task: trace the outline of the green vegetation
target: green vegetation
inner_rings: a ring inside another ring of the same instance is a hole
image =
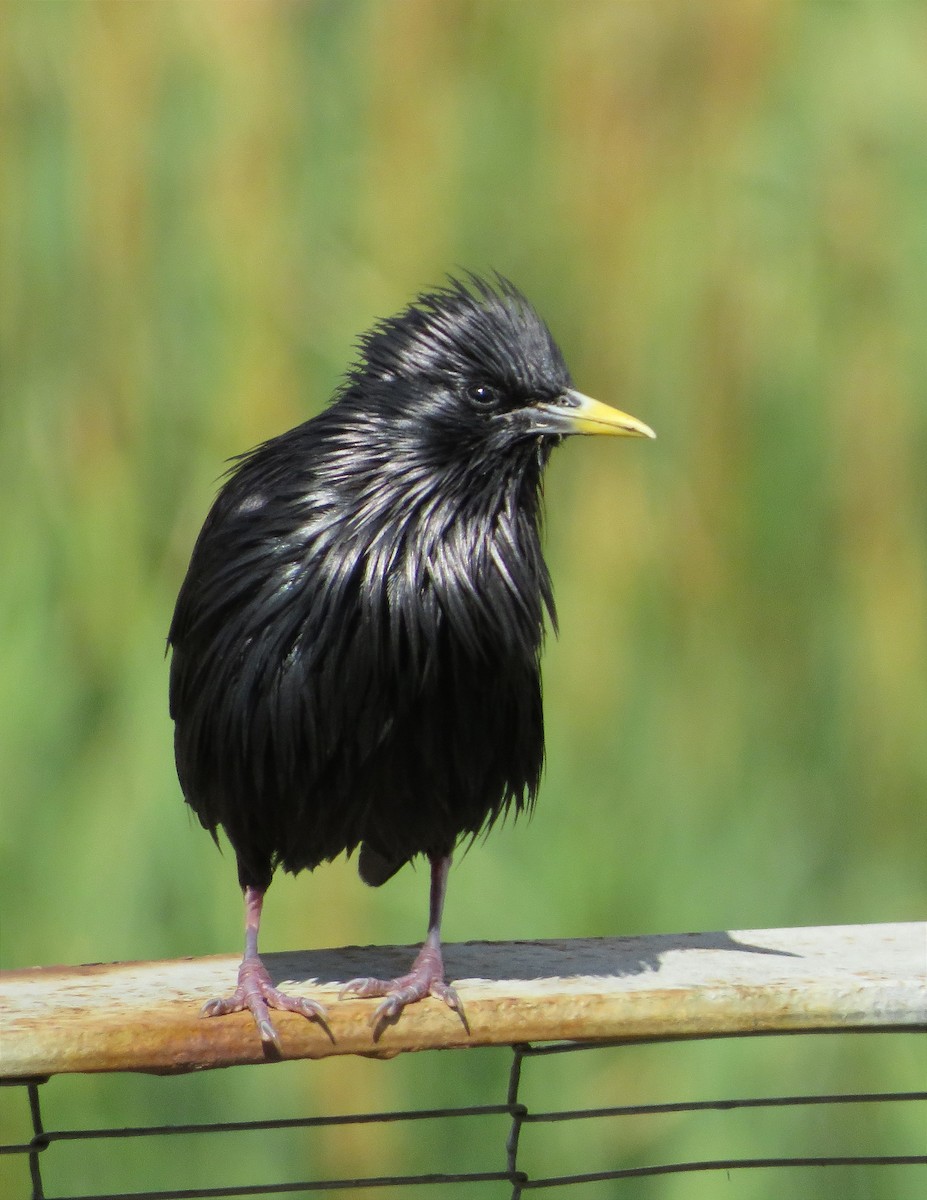
[[[635,413],[659,431],[656,444],[567,445],[548,474],[548,543],[563,632],[545,656],[549,769],[535,820],[496,832],[454,868],[445,927],[449,942],[923,919],[923,800],[927,783],[927,8],[920,2],[501,0],[99,3],[8,3],[0,36],[4,169],[0,183],[0,560],[3,967],[237,951],[242,936],[234,868],[185,812],[173,770],[163,648],[174,597],[224,459],[318,410],[350,357],[355,334],[457,265],[509,274],[549,318],[581,389]],[[50,1125],[158,1123],[503,1100],[504,1051],[226,1071],[184,1080],[59,1079],[45,1089]],[[923,1086],[924,1052],[908,1039],[837,1038],[609,1052],[545,1065],[530,1103],[558,1107],[669,1099]],[[330,1138],[237,1138],[191,1147],[107,1146],[108,1158],[71,1164],[53,1194],[394,1171],[449,1163],[490,1170],[478,1136],[387,1127]],[[535,1133],[529,1163],[556,1171],[711,1155],[917,1151],[914,1118],[885,1108],[874,1113],[639,1124],[629,1146],[607,1121]],[[266,909],[264,948],[416,941],[424,931],[426,878],[408,870],[381,892],[364,890],[349,863],[274,884]],[[908,1200],[923,1186],[911,1170],[695,1178],[586,1189],[581,1194],[665,1200],[726,1196]],[[0,1195],[21,1196],[20,1165],[3,1162]]]

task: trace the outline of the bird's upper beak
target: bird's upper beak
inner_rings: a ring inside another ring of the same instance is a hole
[[[567,435],[576,434],[656,438],[656,434],[648,425],[630,415],[591,398],[573,389],[568,389],[554,402],[541,401],[533,405],[527,410],[531,418],[531,431],[537,433]]]

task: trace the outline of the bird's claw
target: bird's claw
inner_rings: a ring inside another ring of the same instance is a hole
[[[453,1011],[463,1016],[463,1006],[456,989],[442,982],[432,983],[430,990],[430,994],[441,1000]]]
[[[282,992],[274,986],[266,969],[259,959],[245,959],[240,968],[236,990],[228,997],[211,999],[204,1004],[200,1016],[205,1017],[220,1016],[242,1011],[250,1011],[262,1041],[275,1047],[277,1051],[281,1050],[279,1035],[270,1018],[270,1009],[295,1013],[318,1022],[328,1031],[326,1009],[317,1002],[307,997],[292,997]]]
[[[463,1006],[455,989],[440,981],[434,981],[425,989],[421,989],[416,986],[408,986],[387,992],[382,1002],[377,1006],[371,1023],[376,1025],[383,1021],[392,1021],[398,1018],[406,1005],[417,1001],[429,995],[441,1000],[453,1011],[457,1013],[463,1018]],[[374,992],[367,995],[383,994]]]
[[[395,1023],[407,1005],[417,1002],[430,995],[442,1001],[459,1016],[468,1034],[469,1027],[462,1003],[456,990],[441,979],[432,977],[429,972],[413,970],[410,974],[393,980],[381,980],[369,977],[356,978],[344,985],[339,993],[339,1000],[353,995],[361,998],[384,997],[374,1010],[370,1022],[377,1039],[387,1024]]]

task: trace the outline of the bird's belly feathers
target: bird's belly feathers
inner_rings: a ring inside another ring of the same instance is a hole
[[[418,853],[448,853],[461,836],[476,834],[513,803],[518,810],[532,802],[536,793],[543,759],[543,725],[539,677],[536,662],[465,661],[449,654],[444,664],[432,663],[413,692],[408,677],[372,674],[362,692],[349,692],[343,697],[328,754],[316,764],[307,744],[292,757],[310,769],[290,780],[290,794],[277,796],[275,856],[284,868],[293,871],[311,867],[363,842],[396,868]]]
[[[235,591],[235,604],[222,603],[225,593],[195,562],[178,602],[171,685],[177,767],[186,798],[208,829],[225,828],[246,881],[265,885],[276,865],[298,872],[361,844],[396,867],[420,852],[448,853],[460,837],[477,833],[508,808],[530,807],[537,792],[543,757],[543,725],[539,665],[544,609],[553,607],[534,520],[506,523],[458,520],[434,536],[406,527],[381,538],[391,553],[380,554],[380,542],[327,525],[324,539],[308,525],[309,538],[239,564],[217,551],[212,556]],[[212,611],[196,607],[203,595],[214,598]]]
[[[327,655],[302,650],[298,636],[289,647],[268,645],[259,636],[224,638],[224,642],[249,646],[236,664],[218,653],[193,662],[182,645],[174,649],[178,701],[175,731],[177,766],[186,797],[208,829],[225,828],[245,878],[261,884],[277,865],[293,872],[313,867],[363,843],[396,868],[418,853],[449,852],[460,837],[477,833],[512,805],[519,811],[535,800],[543,759],[543,725],[538,657],[540,628],[527,655],[524,638],[514,645],[490,645],[475,655],[443,618],[429,634],[424,654],[412,655],[402,640],[376,637],[356,612],[344,616],[340,637]],[[198,686],[183,686],[195,675]]]

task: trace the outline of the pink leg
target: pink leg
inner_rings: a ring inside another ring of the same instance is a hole
[[[212,1017],[246,1010],[250,1011],[263,1041],[281,1049],[278,1034],[270,1019],[269,1008],[297,1013],[324,1023],[325,1009],[312,999],[291,997],[279,991],[274,985],[258,954],[257,944],[264,894],[264,890],[249,886],[244,889],[246,921],[245,953],[239,970],[236,991],[229,997],[212,999],[203,1006],[201,1016]]]
[[[379,1031],[385,1024],[396,1020],[406,1006],[430,995],[442,1000],[459,1015],[466,1029],[467,1023],[462,1004],[455,990],[447,984],[441,947],[440,930],[451,856],[431,857],[431,872],[429,925],[426,938],[410,970],[406,975],[390,980],[381,980],[367,977],[351,980],[341,989],[340,996],[355,995],[363,998],[383,996],[383,1000],[374,1012],[371,1023]]]

